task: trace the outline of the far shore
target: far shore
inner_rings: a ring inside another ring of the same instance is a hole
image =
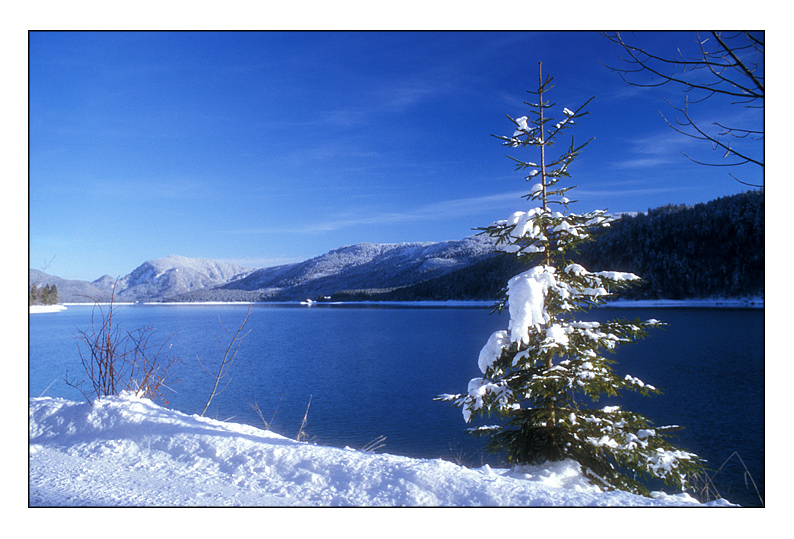
[[[750,297],[748,298],[726,298],[680,299],[616,300],[605,304],[604,307],[620,308],[764,308],[764,297]],[[445,301],[368,301],[346,302],[320,301],[309,304],[299,301],[267,302],[253,302],[258,305],[301,305],[309,307],[328,305],[347,306],[366,305],[436,307],[494,307],[495,301],[469,300],[447,300]],[[170,305],[181,306],[192,305],[196,306],[233,305],[249,305],[251,302],[226,302],[222,301],[214,302],[114,302],[115,306],[126,305]],[[58,312],[66,309],[70,306],[90,306],[96,303],[65,303],[56,305],[29,305],[29,314]],[[95,305],[109,305],[105,302],[100,302]]]

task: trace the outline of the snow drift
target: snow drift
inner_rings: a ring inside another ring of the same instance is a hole
[[[48,396],[29,400],[29,506],[510,506],[701,506],[687,494],[670,495],[655,492],[653,499],[618,491],[603,492],[583,479],[578,463],[571,461],[501,470],[488,468],[469,469],[450,462],[371,453],[349,448],[323,447],[288,439],[271,432],[248,426],[180,413],[131,395],[107,398],[93,405]],[[731,505],[722,500],[705,505],[722,506]]]

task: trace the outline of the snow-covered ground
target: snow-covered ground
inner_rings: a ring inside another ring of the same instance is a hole
[[[702,505],[686,494],[668,495],[659,492],[651,499],[619,491],[603,492],[585,481],[576,462],[569,461],[542,466],[527,466],[510,469],[467,468],[442,460],[431,460],[365,452],[356,449],[324,447],[293,440],[246,425],[224,422],[163,408],[146,399],[125,395],[101,400],[93,406],[87,403],[47,397],[29,399],[29,506],[359,506],[458,506],[522,507],[529,506],[662,506],[693,507]],[[706,504],[710,506],[729,506],[722,500]]]
[[[67,309],[67,307],[59,304],[60,305],[29,305],[29,314],[45,313],[49,313],[62,311]]]

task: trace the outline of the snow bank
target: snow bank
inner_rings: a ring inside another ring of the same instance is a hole
[[[126,396],[105,399],[92,407],[87,403],[47,397],[29,399],[29,505],[34,506],[699,506],[691,496],[657,493],[653,499],[622,492],[602,492],[582,478],[578,463],[567,461],[545,466],[525,466],[506,470],[489,468],[468,469],[446,461],[421,459],[318,446],[293,440],[246,425],[218,421],[159,407],[149,400]],[[708,505],[730,505],[721,500]]]
[[[67,307],[63,305],[30,305],[29,308],[29,314],[42,313],[50,313],[62,311],[67,309]]]

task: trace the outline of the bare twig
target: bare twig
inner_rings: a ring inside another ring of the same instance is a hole
[[[730,35],[714,31],[706,38],[694,32],[698,53],[686,58],[679,48],[678,58],[652,53],[648,48],[632,45],[626,42],[619,32],[602,33],[608,40],[618,45],[625,54],[622,67],[604,66],[617,73],[626,84],[638,87],[655,87],[669,84],[681,86],[686,96],[685,104],[679,108],[666,101],[672,108],[683,115],[684,120],[676,120],[676,126],[662,115],[666,123],[676,131],[692,138],[710,143],[713,149],[723,154],[723,159],[732,158],[723,163],[709,163],[696,160],[684,155],[695,163],[708,166],[739,166],[749,164],[764,167],[763,159],[751,157],[749,150],[736,148],[729,140],[736,140],[744,144],[760,143],[763,139],[763,129],[747,129],[728,126],[723,123],[713,122],[722,130],[717,135],[709,134],[692,119],[688,111],[688,106],[693,103],[699,103],[716,96],[723,96],[732,99],[730,105],[743,105],[747,108],[762,108],[765,95],[763,71],[759,72],[759,66],[763,63],[764,41],[748,32],[740,32]],[[706,70],[707,76],[693,77],[686,75],[697,70]],[[650,75],[651,82],[641,82],[641,74]],[[758,58],[758,63],[750,64],[751,54]],[[756,188],[762,185],[739,182]]]
[[[748,468],[737,451],[734,451],[710,477],[707,472],[703,472],[702,477],[699,482],[703,485],[696,490],[702,501],[709,501],[713,499],[719,499],[723,497],[719,492],[714,484],[713,480],[722,470],[729,461],[734,457],[738,459],[744,469],[744,476],[745,485],[749,488],[748,480],[752,486],[762,505],[766,505]]]
[[[686,121],[676,120],[677,124],[683,128],[692,128],[694,133],[686,131],[675,126],[662,115],[663,119],[671,128],[680,133],[691,138],[711,142],[714,149],[720,148],[726,152],[723,157],[734,156],[741,161],[722,164],[708,163],[696,160],[685,154],[684,155],[695,163],[708,166],[734,166],[751,163],[764,167],[764,163],[748,156],[735,149],[729,144],[724,142],[717,136],[713,136],[708,134],[699,127],[697,123],[693,121],[688,112],[688,100],[685,100],[684,106],[680,108],[674,106],[668,102],[672,107],[683,115]],[[756,131],[744,130],[735,130],[721,126],[723,130],[722,134],[734,136],[733,132],[738,131],[745,134],[738,138],[743,138],[752,133],[759,133]]]
[[[264,418],[260,408],[255,399],[253,403],[249,402],[251,401],[246,401],[249,406],[255,411],[260,418],[263,423],[265,427],[265,430],[270,430],[270,426],[267,421],[266,422]]]
[[[247,313],[234,333],[226,329],[219,317],[219,321],[223,329],[230,338],[230,342],[225,349],[224,354],[217,372],[215,375],[215,381],[209,397],[200,415],[204,415],[214,397],[223,392],[231,381],[230,378],[220,391],[218,388],[222,379],[226,378],[231,367],[236,359],[242,339],[251,332],[242,333],[250,316],[252,304],[249,304]],[[202,368],[209,373],[209,370],[201,363],[200,359],[197,358]],[[221,347],[224,348],[216,333],[216,339]]]
[[[362,448],[362,452],[372,452],[385,446],[386,435],[382,435],[377,437],[369,442]]]
[[[307,405],[306,411],[300,426],[299,431],[296,437],[297,441],[302,441],[308,438],[308,435],[304,432],[307,422],[308,413],[312,398],[312,395],[310,395],[309,403]]]
[[[265,430],[271,430],[272,424],[274,420],[283,398],[285,394],[282,393],[278,403],[272,416],[269,422],[265,420],[262,412],[256,400],[252,403],[250,401],[246,401],[249,405],[257,414],[259,416],[265,427]]]
[[[49,384],[39,396],[39,397],[43,397],[44,395],[49,389],[58,379],[57,377],[54,381]]]

